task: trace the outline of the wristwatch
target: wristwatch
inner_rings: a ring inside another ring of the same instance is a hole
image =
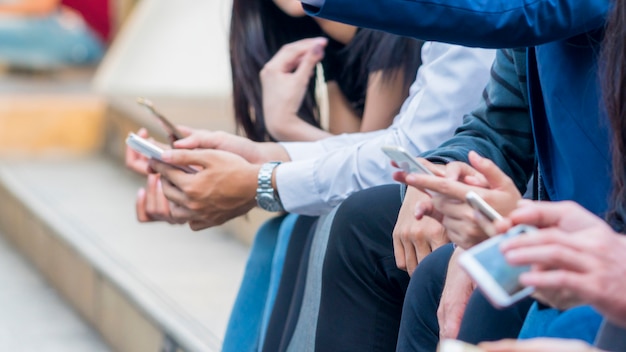
[[[262,165],[258,175],[258,182],[256,200],[259,207],[267,211],[276,212],[284,211],[284,209],[277,193],[272,186],[272,176],[274,168],[278,166],[281,162],[273,161]]]

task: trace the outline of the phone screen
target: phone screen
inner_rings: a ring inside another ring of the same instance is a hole
[[[493,245],[487,247],[481,251],[475,253],[474,258],[480,263],[496,282],[508,295],[512,296],[526,288],[520,284],[518,279],[520,274],[530,270],[530,266],[512,266],[508,264],[504,256],[500,250],[500,243],[510,237],[503,236],[498,237],[498,241],[494,241]]]

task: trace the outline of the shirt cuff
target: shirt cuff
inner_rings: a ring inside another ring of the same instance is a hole
[[[312,6],[320,8],[321,7],[324,5],[325,0],[301,0],[301,1],[303,4]]]
[[[286,150],[289,155],[291,161],[294,161],[308,159],[320,156],[326,153],[326,149],[319,143],[313,142],[281,142],[280,145]]]
[[[314,216],[322,214],[333,208],[324,203],[315,181],[316,163],[309,161],[291,162],[283,163],[276,168],[276,187],[283,206],[286,211],[304,215],[310,215]]]

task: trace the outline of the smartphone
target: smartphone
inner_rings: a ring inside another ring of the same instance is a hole
[[[530,295],[534,291],[534,287],[524,287],[519,282],[519,275],[530,270],[530,266],[512,266],[508,264],[504,256],[500,250],[500,244],[504,241],[511,238],[531,232],[536,231],[536,228],[526,225],[519,225],[512,228],[504,234],[493,237],[471,248],[463,253],[459,258],[459,265],[465,269],[488,299],[495,307],[504,308]]]
[[[163,161],[160,155],[165,151],[158,146],[147,140],[133,133],[130,133],[126,140],[126,144],[131,148],[136,151],[145,156],[152,159],[158,160],[171,166],[179,169],[188,173],[195,173],[198,171],[188,166],[183,166],[171,164]]]
[[[399,146],[382,146],[381,148],[383,152],[401,168],[404,172],[409,173],[420,173],[428,175],[434,175],[431,171],[422,164],[414,157],[403,148]]]
[[[184,135],[176,128],[174,124],[170,122],[167,118],[158,111],[156,109],[151,101],[142,97],[137,97],[137,103],[147,108],[160,122],[170,137],[172,143],[177,140],[184,138]]]
[[[490,221],[494,221],[503,219],[504,218],[474,191],[469,191],[466,195],[466,201],[476,210]]]
[[[449,339],[445,339],[440,342],[438,346],[437,352],[484,352],[484,350],[474,345],[469,344],[458,340]]]

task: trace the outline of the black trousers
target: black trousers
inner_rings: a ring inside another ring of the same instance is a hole
[[[386,185],[358,192],[346,199],[337,211],[331,229],[323,270],[322,293],[316,335],[316,351],[394,351],[415,351],[424,352],[435,351],[439,333],[436,314],[452,249],[451,245],[443,246],[420,263],[411,280],[406,272],[396,268],[392,242],[392,234],[400,207],[400,186]],[[296,321],[303,294],[304,276],[310,246],[314,219],[306,218],[297,224],[289,246],[284,271],[264,347],[264,351],[282,351],[288,343]],[[469,342],[476,342],[517,336],[530,302],[526,302],[510,309],[499,311],[493,308],[478,292],[470,299],[459,337]]]

